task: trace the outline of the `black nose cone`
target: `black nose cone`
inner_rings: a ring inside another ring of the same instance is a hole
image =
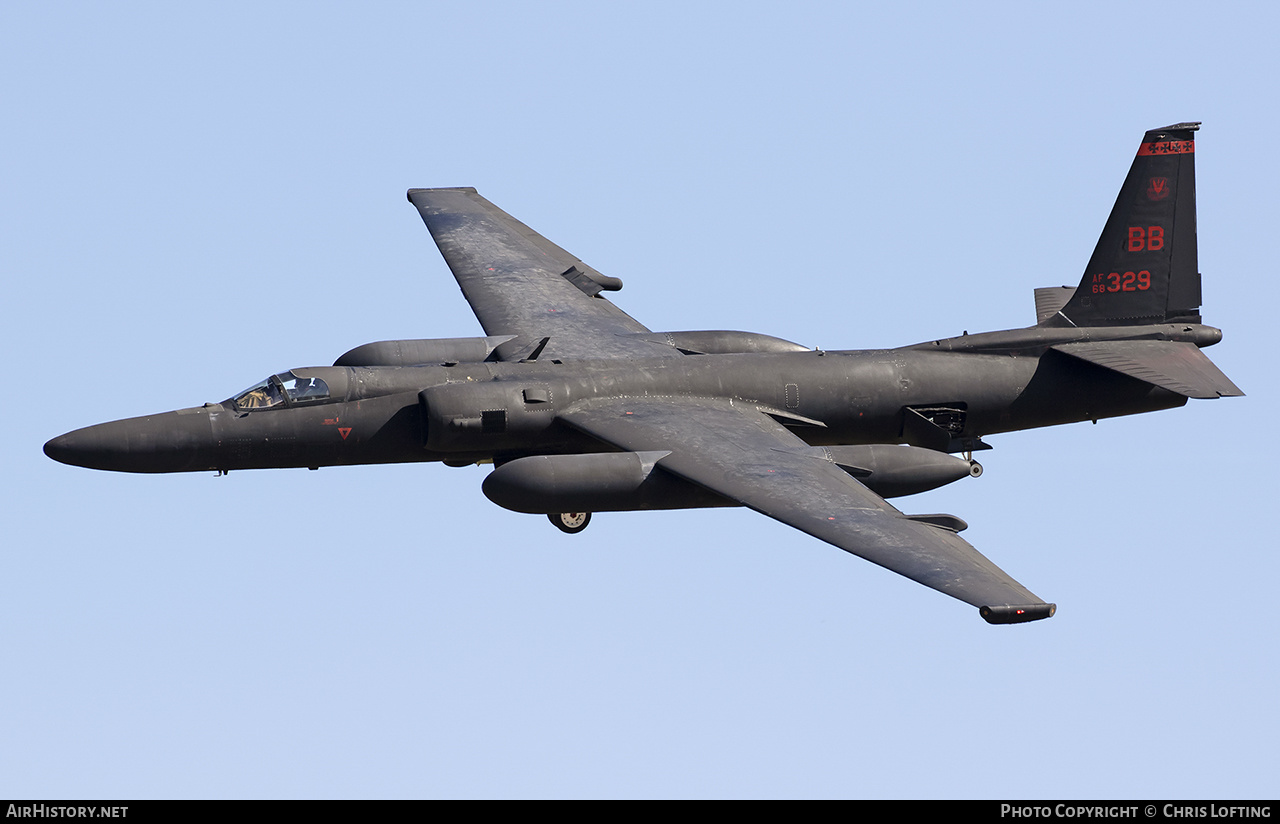
[[[124,420],[80,429],[50,440],[44,447],[45,454],[57,461],[70,465],[98,469],[123,469],[129,462],[129,428]]]
[[[201,410],[186,410],[111,422],[76,430],[53,439],[45,444],[44,451],[48,457],[65,464],[96,469],[132,472],[176,472],[212,469],[216,463],[215,446],[208,414]]]
[[[44,446],[44,452],[48,457],[65,464],[72,465],[85,465],[80,461],[76,459],[80,456],[74,432],[49,440]]]

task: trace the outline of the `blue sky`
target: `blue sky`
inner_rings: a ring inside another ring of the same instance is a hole
[[[1277,792],[1274,469],[1276,188],[1267,142],[1277,128],[1275,10],[1268,4],[808,4],[199,4],[11,3],[0,12],[2,333],[12,402],[0,442],[5,544],[0,552],[0,797],[963,797],[1274,798]],[[905,511],[957,513],[971,524],[967,539],[1060,611],[1047,623],[990,628],[971,609],[748,511],[600,515],[579,537],[493,506],[479,492],[485,469],[422,465],[144,477],[70,469],[42,456],[44,440],[91,423],[220,400],[286,367],[324,364],[364,341],[481,333],[404,190],[467,184],[625,286],[616,302],[653,330],[745,328],[829,349],[876,347],[1034,323],[1034,287],[1077,283],[1144,130],[1198,119],[1199,234],[1205,320],[1226,332],[1210,355],[1249,396],[1127,419],[993,437],[984,476],[898,503]]]

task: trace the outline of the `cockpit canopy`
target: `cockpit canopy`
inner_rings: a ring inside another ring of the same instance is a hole
[[[332,399],[328,383],[320,377],[297,374],[293,370],[270,377],[234,397],[232,402],[238,410],[257,410],[270,408],[282,405],[290,407],[323,402]],[[312,370],[298,370],[306,373]]]

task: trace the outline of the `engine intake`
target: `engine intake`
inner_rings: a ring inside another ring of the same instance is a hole
[[[534,438],[550,429],[555,421],[555,391],[548,385],[505,381],[493,381],[484,383],[453,383],[434,386],[419,392],[419,400],[426,424],[425,445],[430,450],[442,452],[490,451],[512,448],[528,448]]]

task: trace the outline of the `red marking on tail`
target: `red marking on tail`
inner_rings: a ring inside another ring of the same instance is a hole
[[[1137,156],[1164,155],[1194,153],[1194,139],[1184,141],[1161,141],[1141,144]]]

